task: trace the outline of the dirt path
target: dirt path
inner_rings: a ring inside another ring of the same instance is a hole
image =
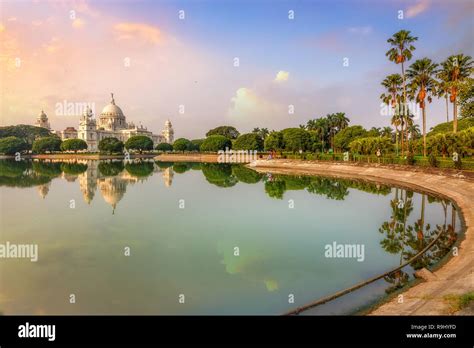
[[[439,315],[448,314],[450,310],[448,302],[443,298],[447,295],[460,295],[474,290],[474,180],[470,174],[464,174],[453,171],[419,170],[411,170],[404,168],[347,164],[345,163],[284,160],[261,160],[249,164],[251,168],[258,171],[285,174],[301,174],[320,175],[345,178],[356,178],[402,186],[448,198],[454,201],[461,210],[466,228],[465,237],[459,247],[458,256],[452,258],[439,269],[434,272],[432,277],[408,289],[403,294],[403,302],[399,303],[398,297],[392,299],[372,311],[369,315]]]

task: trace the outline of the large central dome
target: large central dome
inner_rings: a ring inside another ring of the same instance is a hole
[[[104,107],[102,111],[100,116],[102,117],[103,116],[109,118],[109,117],[120,118],[124,117],[124,115],[120,107],[118,107],[115,103],[115,101],[112,92],[111,97],[112,95],[111,103]]]
[[[99,120],[99,127],[108,130],[113,131],[126,128],[127,126],[125,117],[120,107],[115,104],[113,93],[111,95],[112,98],[110,104],[104,107],[100,115]]]

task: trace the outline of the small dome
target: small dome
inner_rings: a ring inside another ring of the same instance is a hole
[[[47,120],[47,116],[42,109],[40,113],[38,116],[39,119],[43,120]]]

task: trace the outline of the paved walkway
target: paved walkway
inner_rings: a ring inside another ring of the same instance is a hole
[[[451,258],[448,262],[435,272],[433,277],[408,289],[403,294],[403,303],[399,303],[396,297],[373,310],[370,315],[439,315],[448,314],[450,309],[448,302],[443,299],[445,295],[460,295],[474,290],[474,178],[453,171],[447,172],[432,170],[407,170],[395,167],[391,168],[382,166],[349,164],[338,162],[322,162],[287,160],[259,160],[248,165],[258,171],[285,174],[307,174],[346,178],[358,178],[366,180],[398,185],[417,190],[446,197],[454,201],[461,210],[466,227],[465,236],[459,247],[458,256]]]

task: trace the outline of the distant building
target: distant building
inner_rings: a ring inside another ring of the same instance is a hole
[[[171,122],[167,120],[161,134],[154,134],[141,125],[137,126],[132,122],[127,122],[124,114],[120,107],[115,104],[114,96],[111,94],[111,103],[104,107],[98,119],[94,117],[92,110],[88,107],[80,117],[78,131],[73,127],[67,127],[64,131],[56,132],[63,140],[76,138],[84,140],[88,146],[88,151],[98,151],[98,144],[103,138],[114,137],[125,143],[131,136],[141,135],[149,137],[153,141],[154,147],[160,143],[168,143],[172,144],[174,140],[174,131]],[[37,120],[36,125],[49,129],[50,127],[46,114],[42,111]]]
[[[46,129],[50,130],[50,124],[47,116],[42,109],[41,112],[38,116],[36,121],[35,126],[40,127],[46,128]]]
[[[78,138],[78,134],[77,130],[73,127],[67,127],[66,129],[58,133],[61,133],[59,134],[62,140],[70,139],[74,139]]]

